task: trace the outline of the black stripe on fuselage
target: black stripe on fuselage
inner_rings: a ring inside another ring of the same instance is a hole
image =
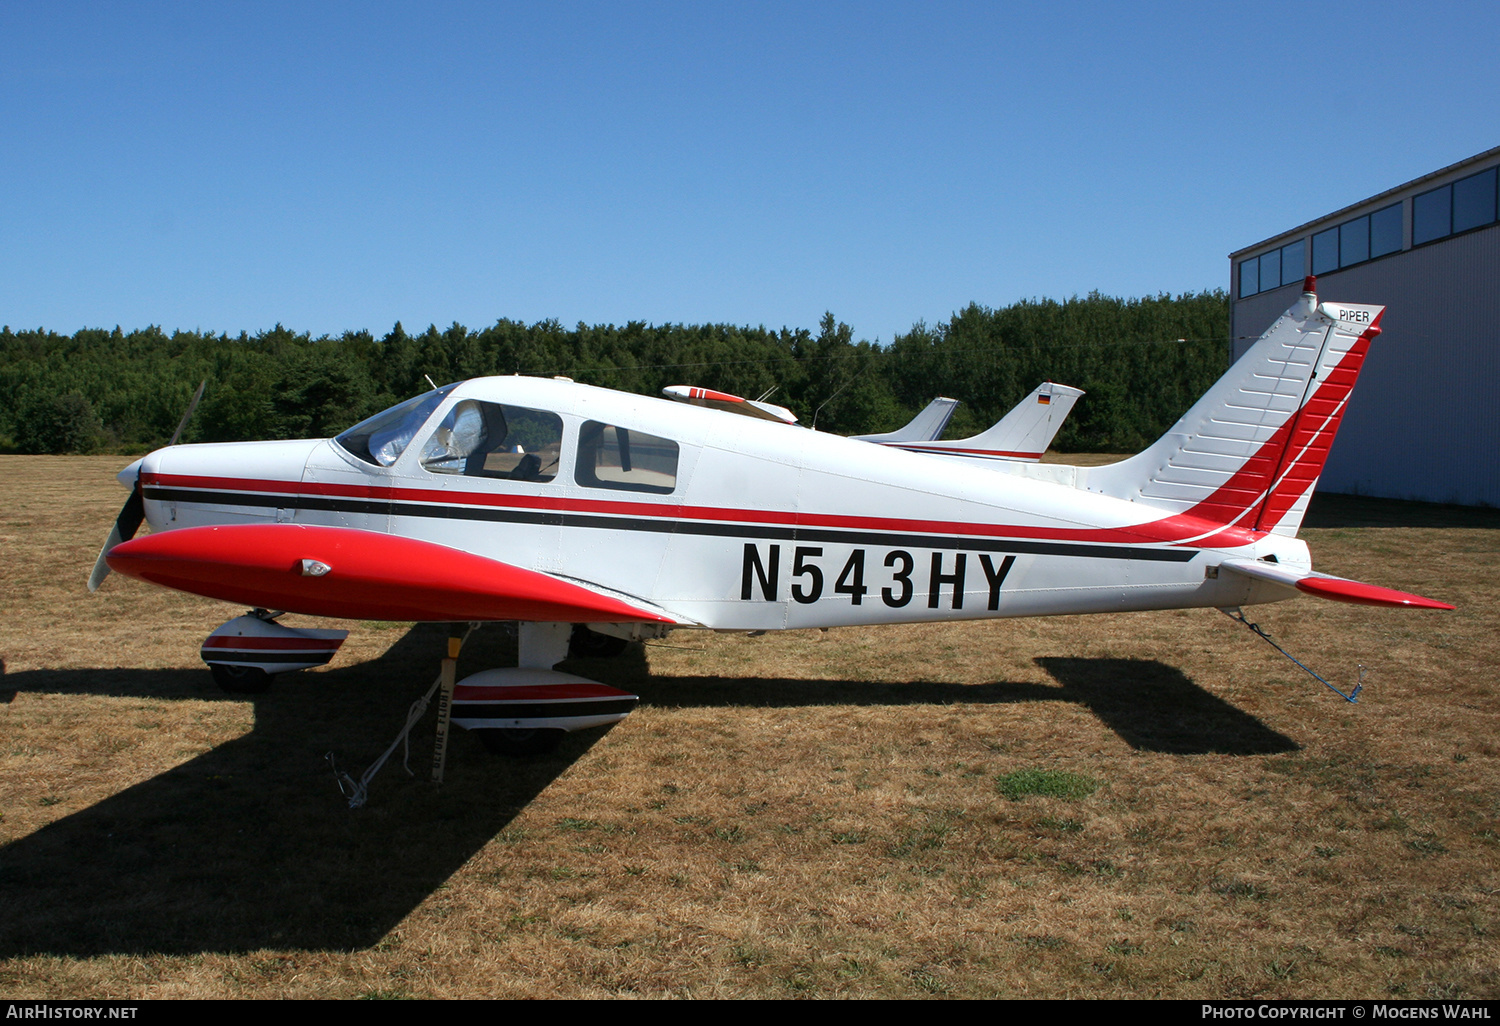
[[[300,663],[314,665],[325,665],[330,661],[335,652],[311,650],[299,652],[265,652],[249,650],[215,649],[202,649],[199,655],[205,663],[244,664],[271,663]]]
[[[350,499],[316,496],[217,492],[146,486],[144,498],[169,502],[399,516],[690,535],[793,542],[824,542],[832,544],[878,545],[896,548],[938,549],[1171,562],[1189,562],[1198,550],[965,536],[883,532],[786,525],[754,525],[738,523],[632,517],[385,500]]]
[[[627,714],[635,708],[637,698],[632,696],[625,699],[613,699],[589,701],[557,702],[538,701],[528,702],[516,702],[454,701],[451,707],[451,718],[455,720],[519,720]]]

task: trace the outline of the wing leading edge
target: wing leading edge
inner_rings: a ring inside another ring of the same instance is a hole
[[[321,616],[371,620],[464,621],[510,620],[576,623],[686,623],[647,603],[603,593],[556,577],[426,541],[356,529],[292,524],[256,524],[184,528],[145,536],[115,546],[106,556],[110,568],[123,574],[190,593],[253,606]]]

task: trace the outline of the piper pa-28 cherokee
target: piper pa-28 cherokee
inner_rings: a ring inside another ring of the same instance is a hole
[[[1432,599],[1315,572],[1298,529],[1384,308],[1319,301],[1311,277],[1302,296],[1164,437],[1136,457],[1101,468],[990,461],[983,468],[787,425],[555,379],[492,377],[459,382],[410,399],[329,439],[169,446],[127,467],[119,479],[132,490],[90,583],[94,588],[110,568],[150,582],[256,608],[215,631],[202,650],[222,685],[258,691],[276,671],[327,663],[346,633],[282,627],[266,609],[340,618],[406,621],[519,621],[519,666],[472,675],[453,690],[452,720],[498,745],[619,720],[633,707],[634,695],[555,671],[578,624],[615,639],[657,638],[674,629],[746,631],[1197,607],[1233,608],[1303,595],[1380,606],[1452,609]],[[143,517],[154,533],[130,540]]]

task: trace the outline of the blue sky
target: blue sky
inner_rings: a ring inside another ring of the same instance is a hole
[[[1099,291],[1127,296],[1228,287],[1228,252],[1500,143],[1500,3],[1018,4],[536,3],[0,3],[0,323],[70,332],[86,325],[257,332],[278,323],[314,334],[512,320],[710,322],[811,328],[830,309],[862,338],[883,340],[966,306]]]

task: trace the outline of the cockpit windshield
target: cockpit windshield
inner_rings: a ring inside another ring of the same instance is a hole
[[[458,383],[414,397],[361,422],[335,437],[335,441],[355,457],[378,466],[391,466],[398,460],[417,432]]]

